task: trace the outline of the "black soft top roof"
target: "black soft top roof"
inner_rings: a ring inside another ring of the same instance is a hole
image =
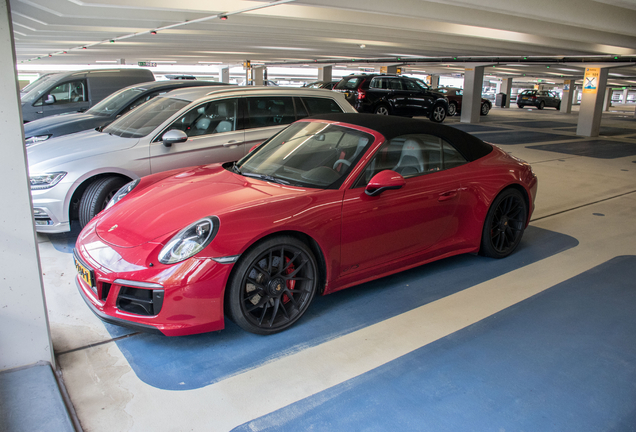
[[[389,140],[399,136],[411,134],[430,134],[440,137],[452,145],[469,161],[474,161],[492,152],[492,146],[473,136],[456,128],[432,122],[428,120],[407,118],[395,116],[385,116],[373,114],[347,113],[331,114],[315,115],[310,118],[351,124],[377,131]]]

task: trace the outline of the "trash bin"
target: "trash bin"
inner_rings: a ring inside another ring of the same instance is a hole
[[[507,96],[507,94],[503,93],[498,93],[496,96],[496,100],[495,105],[502,108],[506,106]]]

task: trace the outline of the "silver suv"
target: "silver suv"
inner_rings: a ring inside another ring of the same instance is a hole
[[[78,219],[82,227],[104,208],[112,196],[126,183],[145,175],[195,165],[233,161],[242,157],[255,145],[267,139],[295,120],[317,114],[355,111],[342,95],[328,90],[316,89],[257,87],[201,87],[176,90],[154,99],[118,119],[105,128],[53,138],[27,148],[36,230],[43,233],[54,233],[70,231],[70,220]]]

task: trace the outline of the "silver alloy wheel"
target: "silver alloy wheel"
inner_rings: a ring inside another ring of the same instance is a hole
[[[432,120],[436,122],[441,122],[445,119],[446,115],[446,111],[442,105],[438,105],[434,107],[432,116]]]
[[[488,104],[487,103],[483,103],[481,106],[481,115],[486,115],[488,114],[490,109]]]
[[[382,115],[389,115],[389,113],[387,107],[383,105],[380,106],[375,109],[375,114]]]
[[[452,101],[449,105],[448,114],[450,116],[454,116],[457,112],[457,107],[455,103],[453,102]]]

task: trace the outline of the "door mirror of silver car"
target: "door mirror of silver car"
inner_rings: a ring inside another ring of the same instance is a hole
[[[370,196],[376,196],[387,190],[398,189],[402,188],[405,184],[404,178],[397,172],[390,170],[384,170],[372,177],[365,189],[365,193]]]
[[[177,129],[173,129],[168,131],[163,135],[162,140],[164,146],[169,147],[176,143],[181,143],[187,141],[188,137],[183,131]]]
[[[44,101],[45,104],[52,104],[56,103],[56,99],[54,95],[49,94]]]

